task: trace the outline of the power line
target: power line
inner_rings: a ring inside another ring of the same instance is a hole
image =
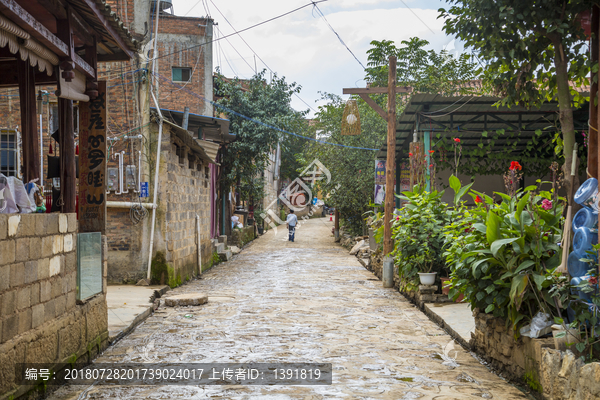
[[[239,37],[254,54],[272,73],[276,72],[266,64],[266,63],[256,52],[245,40],[240,33]],[[220,10],[213,0],[210,0],[210,1],[220,14],[231,27],[235,32],[235,28],[227,18]],[[307,106],[315,112],[318,112],[305,101],[296,93],[294,93],[295,96]],[[250,67],[252,70],[252,67],[246,62]]]
[[[350,53],[361,66],[363,70],[367,69],[365,67],[345,43],[342,39],[341,37],[329,23],[326,18],[317,5],[318,2],[314,2],[313,0],[312,5],[313,3],[314,7],[322,17],[328,26],[337,37],[342,44]]]
[[[273,21],[288,15],[305,8],[311,5],[319,3],[329,1],[327,0],[319,0],[321,1],[313,2],[309,3],[285,13],[261,22],[228,35],[222,37],[218,39],[214,39],[198,45],[192,46],[163,55],[152,59],[154,60],[162,58],[185,51],[198,47],[203,46],[207,44],[216,42],[216,41],[230,37],[262,25]]]
[[[222,109],[232,114],[257,124],[262,125],[271,129],[297,137],[316,142],[340,147],[363,150],[375,151],[379,151],[379,149],[350,146],[335,143],[327,142],[310,137],[303,136],[265,123],[237,112],[227,107],[205,98],[205,97],[198,94],[187,89],[182,88],[169,79],[158,73],[152,73],[157,76],[157,77],[170,84],[181,89],[186,92],[204,101],[210,103],[214,106]]]

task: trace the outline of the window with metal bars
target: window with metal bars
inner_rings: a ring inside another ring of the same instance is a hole
[[[16,132],[12,131],[2,130],[0,133],[0,172],[6,176],[17,176],[18,168],[18,158],[17,137]]]

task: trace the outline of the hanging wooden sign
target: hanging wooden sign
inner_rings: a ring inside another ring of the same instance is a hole
[[[107,151],[106,140],[107,112],[106,114],[107,99],[106,82],[101,80],[98,84],[98,96],[88,102],[80,102],[79,107],[80,119],[79,134],[80,168],[79,191],[79,232],[101,232],[104,236],[106,225],[106,155]]]
[[[342,119],[341,135],[359,135],[361,132],[361,127],[359,111],[358,106],[356,100],[348,100],[345,107]]]

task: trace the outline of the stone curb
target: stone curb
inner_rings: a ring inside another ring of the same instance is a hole
[[[142,313],[138,314],[129,326],[123,329],[113,336],[109,336],[108,340],[110,345],[114,344],[125,336],[138,326],[141,322],[145,321],[148,317],[152,315],[155,310],[159,307],[160,303],[160,299],[156,299],[153,303],[148,303],[150,304]],[[156,289],[162,296],[170,290],[170,286],[164,285],[160,289]]]

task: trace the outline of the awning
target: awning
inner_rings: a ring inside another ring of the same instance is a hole
[[[216,164],[207,154],[201,146],[192,136],[190,132],[175,124],[167,120],[163,120],[164,123],[168,125],[179,139],[181,139],[184,144],[189,147],[192,152],[197,154],[200,158],[208,163]]]
[[[201,140],[213,141],[219,143],[229,143],[235,141],[236,136],[229,133],[229,120],[218,118],[189,113],[188,122],[188,130],[194,132],[194,136]],[[161,109],[163,116],[180,126],[182,125],[184,112],[178,111],[166,109]]]
[[[0,13],[0,47],[7,47],[12,54],[18,54],[22,61],[28,61],[32,67],[37,67],[40,72],[45,72],[50,77],[54,72],[54,66],[59,64],[59,59],[53,52],[35,40],[25,31],[9,20]]]
[[[216,160],[219,148],[220,148],[220,144],[213,142],[202,140],[197,140],[199,143],[203,148],[209,157],[216,163]]]
[[[535,134],[538,129],[542,131],[544,137],[550,140],[560,128],[558,103],[554,101],[545,103],[537,108],[494,106],[500,99],[496,97],[467,95],[463,96],[446,97],[435,94],[417,93],[412,95],[403,113],[399,115],[396,127],[396,151],[399,156],[404,157],[408,156],[409,144],[413,139],[414,131],[429,131],[435,138],[439,133],[443,136],[459,137],[463,146],[469,147],[478,145],[484,131],[491,132],[500,130],[520,132],[517,148],[527,143]],[[574,109],[574,121],[576,130],[587,130],[588,108],[587,102],[578,109]],[[387,155],[387,142],[377,154],[377,158],[385,159]],[[501,150],[506,143],[501,140],[497,140],[495,146]]]

